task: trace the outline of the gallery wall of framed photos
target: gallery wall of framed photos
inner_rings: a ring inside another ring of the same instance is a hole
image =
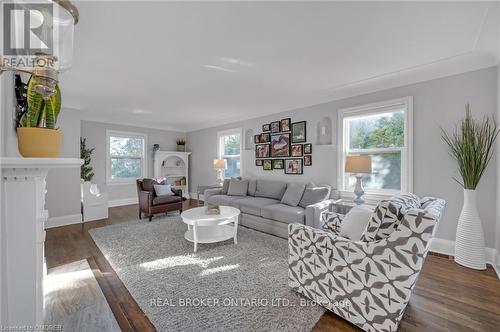
[[[275,121],[262,125],[262,132],[254,136],[255,150],[255,165],[261,167],[266,171],[277,170],[284,170],[284,174],[298,175],[303,174],[303,167],[312,166],[312,143],[307,143],[307,130],[306,121],[291,122],[291,118],[286,118],[279,121]]]

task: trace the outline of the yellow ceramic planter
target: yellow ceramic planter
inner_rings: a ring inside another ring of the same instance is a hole
[[[44,158],[59,157],[60,149],[62,142],[62,133],[60,130],[56,130],[43,128],[36,128],[20,127],[17,128],[18,140],[18,147],[20,154],[24,157]]]

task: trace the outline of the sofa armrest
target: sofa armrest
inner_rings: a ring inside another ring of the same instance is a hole
[[[182,193],[182,189],[178,188],[171,188],[171,190],[176,196],[180,196],[181,198],[183,197]]]
[[[312,227],[317,228],[321,228],[321,217],[324,212],[327,211],[329,206],[334,200],[328,199],[321,202],[307,206],[305,210],[305,224]]]
[[[207,201],[210,196],[218,195],[222,194],[222,188],[212,188],[214,189],[209,189],[205,190],[203,194],[204,196],[204,205],[207,205]]]
[[[139,206],[140,210],[144,212],[148,212],[149,210],[149,208],[152,204],[152,195],[150,192],[141,190],[140,192],[139,190]]]
[[[340,232],[341,225],[345,216],[345,215],[334,212],[327,212],[323,214],[322,223],[322,228],[326,230],[328,230],[339,236]]]

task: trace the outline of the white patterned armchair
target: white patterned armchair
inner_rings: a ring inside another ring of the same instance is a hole
[[[338,231],[344,215],[332,215],[322,230],[303,225],[295,224],[289,225],[289,286],[298,292],[366,331],[396,331],[420,272],[432,238],[445,205],[445,200],[429,197],[420,200],[413,194],[405,194],[380,202],[374,212],[360,241],[353,241],[339,236]]]

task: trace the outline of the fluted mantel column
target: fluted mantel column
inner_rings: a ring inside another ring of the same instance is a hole
[[[70,158],[0,158],[1,176],[0,202],[1,206],[0,216],[1,220],[0,275],[0,302],[1,316],[0,326],[33,326],[43,324],[44,295],[43,290],[43,278],[45,274],[44,257],[45,223],[49,212],[45,210],[46,176],[51,168],[60,168],[79,167],[82,163],[82,159]]]

